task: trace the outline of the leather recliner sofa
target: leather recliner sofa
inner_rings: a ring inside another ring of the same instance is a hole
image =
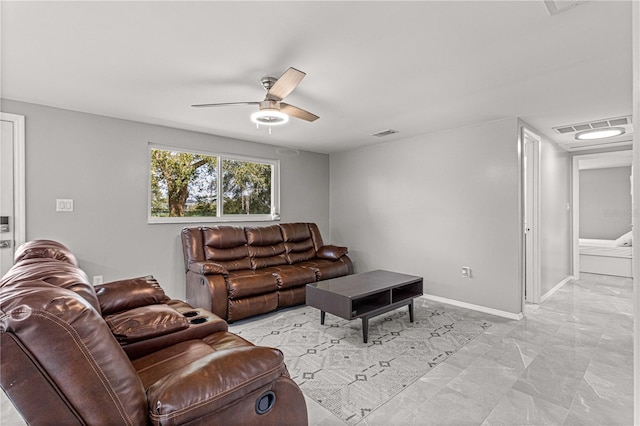
[[[304,398],[298,386],[290,379],[281,352],[273,348],[256,346],[228,331],[226,322],[212,313],[169,298],[151,276],[103,284],[94,288],[70,251],[62,244],[47,239],[27,242],[16,251],[15,264],[0,281],[0,384],[28,424],[154,425],[199,424],[258,425],[307,425],[307,413]]]
[[[285,223],[262,227],[242,227],[225,226],[184,228],[181,234],[186,274],[186,299],[190,305],[207,309],[230,322],[282,308],[305,303],[306,284],[337,277],[353,274],[353,264],[347,253],[347,248],[333,245],[325,245],[317,225],[313,223]]]

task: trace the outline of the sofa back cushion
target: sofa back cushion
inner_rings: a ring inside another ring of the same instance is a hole
[[[228,271],[251,269],[251,265],[245,232],[242,228],[229,226],[218,226],[214,227],[202,227],[204,254],[204,260],[208,260],[213,261],[221,265]]]
[[[251,269],[256,269],[287,264],[287,260],[285,257],[285,249],[284,242],[280,228],[277,224],[266,227],[249,227],[245,228],[245,232],[247,240],[249,254],[251,262]]]
[[[0,282],[0,287],[4,287],[13,283],[26,280],[42,280],[47,283],[55,286],[71,290],[82,297],[95,308],[98,313],[101,313],[100,305],[94,288],[85,272],[74,264],[46,257],[35,257],[31,258],[23,258],[10,269],[2,278]]]
[[[285,251],[286,258],[289,264],[293,264],[312,259],[316,256],[316,252],[310,230],[308,224],[304,223],[289,223],[279,225],[281,229],[284,241]]]
[[[0,291],[0,303],[3,312],[0,318],[1,332],[13,334],[25,352],[31,354],[31,361],[22,366],[44,376],[47,383],[54,383],[61,400],[65,401],[80,418],[79,423],[88,424],[146,424],[148,408],[144,388],[132,364],[112,334],[106,323],[97,311],[75,292],[39,281],[20,281],[9,284]],[[41,388],[30,389],[31,396],[37,400]],[[13,362],[3,358],[0,362]]]
[[[14,256],[14,263],[17,263],[25,259],[40,258],[48,258],[68,263],[74,266],[78,266],[77,259],[69,249],[61,243],[56,241],[39,239],[26,242],[16,249]]]

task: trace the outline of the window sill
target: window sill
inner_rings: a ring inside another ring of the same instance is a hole
[[[233,215],[235,216],[211,217],[151,217],[147,219],[147,224],[183,224],[206,223],[222,223],[245,222],[280,222],[280,215]]]

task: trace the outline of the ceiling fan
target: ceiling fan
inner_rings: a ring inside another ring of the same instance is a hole
[[[263,77],[261,80],[262,85],[267,91],[264,101],[222,103],[196,104],[191,106],[196,108],[209,107],[247,105],[259,105],[259,110],[251,115],[251,120],[257,124],[276,125],[284,124],[288,121],[289,116],[311,122],[317,120],[319,116],[292,105],[281,101],[292,92],[307,74],[292,67],[291,67],[277,79],[270,77]]]

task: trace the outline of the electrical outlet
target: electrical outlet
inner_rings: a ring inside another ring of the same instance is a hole
[[[93,284],[94,286],[103,284],[103,276],[101,275],[96,275],[98,276],[93,276]]]
[[[462,269],[462,277],[465,278],[470,278],[472,277],[471,272],[471,268],[467,266],[463,266]]]

